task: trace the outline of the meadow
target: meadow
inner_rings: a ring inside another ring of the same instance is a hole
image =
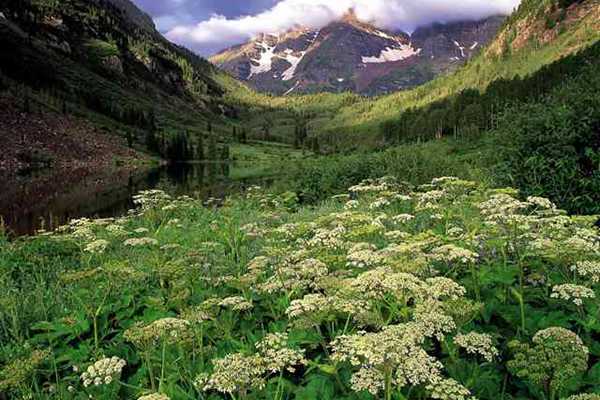
[[[349,189],[309,206],[300,204],[296,193],[266,191],[255,187],[219,207],[187,197],[172,198],[162,191],[143,192],[136,199],[138,207],[125,217],[97,220],[76,220],[56,232],[12,241],[0,240],[0,399],[138,399],[142,400],[221,399],[489,399],[598,400],[600,396],[600,235],[593,216],[568,215],[546,198],[521,196],[518,191],[451,177],[438,178],[419,186],[387,178],[356,181]]]

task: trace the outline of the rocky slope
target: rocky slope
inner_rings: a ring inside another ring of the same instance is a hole
[[[210,58],[211,62],[260,91],[278,94],[351,91],[369,95],[383,94],[414,87],[424,83],[443,73],[456,69],[476,54],[494,38],[504,18],[499,16],[479,21],[463,22],[419,28],[411,35],[401,32],[389,32],[359,21],[350,12],[346,17],[319,30],[297,28],[283,34],[264,34],[247,43],[230,48]]]
[[[226,118],[233,113],[222,98],[225,90],[215,81],[219,71],[207,61],[168,41],[157,32],[151,19],[128,0],[74,0],[48,1],[26,0],[0,0],[0,48],[12,50],[0,52],[0,80],[9,81],[8,86],[23,85],[34,92],[44,91],[67,101],[90,118],[97,119],[123,135],[132,130],[138,141],[143,143],[150,116],[155,117],[160,127],[185,129],[192,134],[199,134],[206,129],[207,122],[212,122],[218,132],[221,125],[226,125]]]

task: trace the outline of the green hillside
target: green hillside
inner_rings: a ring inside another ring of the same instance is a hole
[[[165,156],[171,141],[180,140],[184,136],[190,147],[197,148],[214,136],[217,142],[231,135],[230,119],[237,112],[227,105],[223,98],[224,89],[214,80],[219,72],[207,61],[167,41],[155,29],[151,20],[128,2],[68,0],[25,0],[16,2],[3,0],[0,4],[0,43],[3,49],[11,49],[0,54],[0,76],[2,83],[16,98],[37,103],[41,109],[52,108],[52,104],[64,104],[69,112],[92,122],[108,131],[119,134],[152,151]],[[212,136],[208,128],[209,122],[212,126]]]
[[[321,147],[329,151],[344,150],[358,145],[372,147],[380,145],[383,136],[382,125],[396,118],[405,110],[421,107],[468,89],[483,91],[494,81],[530,75],[542,67],[592,44],[600,38],[600,1],[594,0],[565,2],[561,0],[535,1],[523,1],[518,10],[506,21],[497,38],[481,55],[453,74],[441,77],[418,88],[375,99],[366,98],[349,93],[340,95],[324,94],[305,96],[275,97],[262,95],[243,88],[225,76],[221,82],[228,90],[226,96],[232,104],[246,105],[255,110],[266,110],[266,113],[249,112],[247,124],[257,131],[265,124],[272,126],[277,137],[293,139],[294,121],[303,118],[309,120],[310,135],[318,136],[325,145]]]

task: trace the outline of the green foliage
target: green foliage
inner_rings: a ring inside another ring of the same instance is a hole
[[[194,398],[279,399],[450,399],[474,396],[481,399],[518,398],[549,400],[598,391],[598,302],[588,294],[599,295],[598,231],[590,229],[589,218],[568,217],[547,200],[539,198],[520,199],[515,189],[496,189],[447,176],[417,187],[388,177],[358,182],[347,192],[310,207],[301,207],[295,192],[264,192],[255,188],[215,209],[190,198],[172,198],[161,191],[146,191],[136,198],[138,209],[124,218],[74,221],[59,232],[0,244],[0,388],[10,396],[46,400],[139,398],[152,392],[174,400]],[[565,285],[578,290],[556,296]]]

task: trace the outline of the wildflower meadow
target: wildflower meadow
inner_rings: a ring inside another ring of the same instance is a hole
[[[191,399],[358,400],[491,399],[600,400],[600,235],[593,216],[569,216],[544,197],[524,198],[512,188],[495,189],[447,176],[418,187],[389,178],[364,181],[315,206],[301,205],[295,193],[274,194],[255,187],[215,208],[191,197],[174,198],[156,189],[136,196],[137,208],[121,218],[75,220],[58,231],[15,240],[0,237],[0,399],[100,399],[179,400]]]

